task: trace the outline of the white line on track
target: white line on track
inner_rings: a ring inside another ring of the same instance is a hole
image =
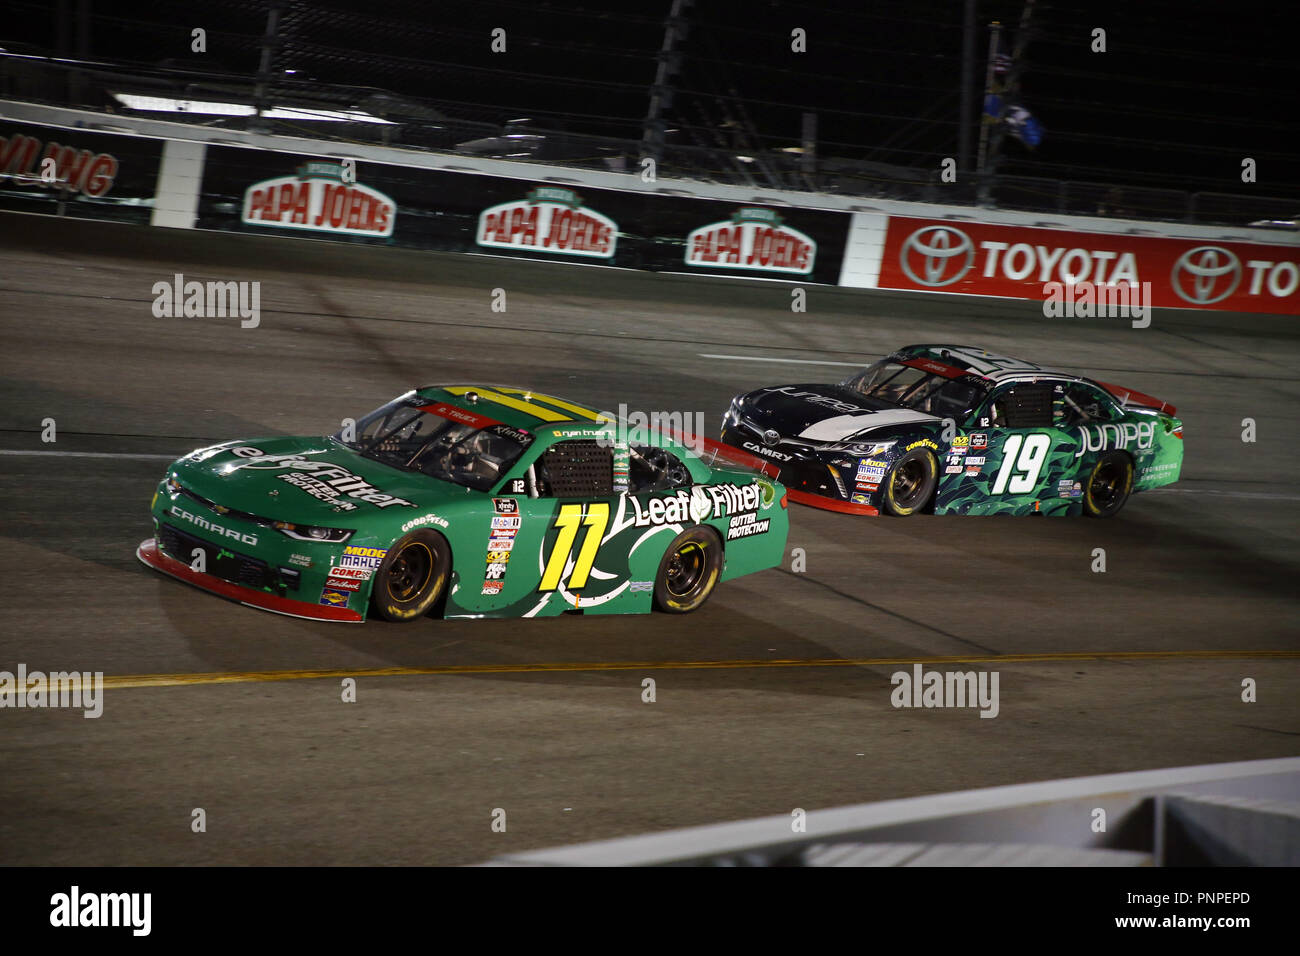
[[[154,460],[175,460],[179,455],[146,454],[142,453],[103,453],[47,450],[16,450],[0,449],[0,456],[39,456],[62,457],[108,458]]]
[[[702,357],[714,359],[792,364],[824,365],[863,368],[870,363],[864,362],[844,362],[821,360],[813,360],[778,358],[719,354],[697,353]]]

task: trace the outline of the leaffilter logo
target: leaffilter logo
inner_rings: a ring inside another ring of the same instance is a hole
[[[921,228],[913,233],[904,241],[900,255],[900,265],[905,274],[917,284],[932,287],[941,287],[953,284],[965,276],[974,262],[974,247],[972,241],[964,232],[949,226],[935,225]],[[921,266],[919,275],[913,264]]]
[[[1185,301],[1199,305],[1216,303],[1230,296],[1240,283],[1242,272],[1241,262],[1231,251],[1219,246],[1205,245],[1185,251],[1175,263],[1171,276],[1171,284],[1175,292]],[[1190,279],[1191,289],[1186,289],[1184,283]]]

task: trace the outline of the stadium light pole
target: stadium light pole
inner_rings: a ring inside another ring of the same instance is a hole
[[[271,126],[263,117],[269,84],[270,72],[274,54],[279,47],[278,22],[283,0],[270,0],[268,7],[268,16],[266,29],[261,42],[261,54],[257,80],[254,90],[254,100],[255,114],[249,123],[250,130],[258,132],[268,132]]]
[[[693,5],[694,0],[674,0],[665,24],[664,42],[658,55],[658,65],[654,82],[651,87],[648,111],[643,125],[642,158],[652,158],[657,164],[662,157],[665,135],[664,110],[672,105],[673,90],[669,79],[680,70],[681,53],[676,48],[678,41],[686,39],[689,29],[683,13]]]
[[[976,16],[976,0],[965,0],[962,54],[959,130],[959,169],[963,175],[972,175],[975,171],[971,164],[973,129],[972,124],[975,120],[974,97],[974,88]]]

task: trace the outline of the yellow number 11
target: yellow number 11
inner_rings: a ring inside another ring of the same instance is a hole
[[[592,503],[585,506],[581,504],[566,504],[561,506],[554,525],[559,531],[538,590],[542,592],[556,590],[573,549],[579,528],[582,524],[588,528],[568,582],[569,590],[582,589],[586,584],[605,530],[608,524],[610,507],[608,503]],[[583,515],[584,506],[588,513]]]

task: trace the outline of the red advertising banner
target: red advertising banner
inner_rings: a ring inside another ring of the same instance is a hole
[[[1125,285],[1149,283],[1151,306],[1281,314],[1300,314],[1300,247],[1292,246],[1072,231],[1039,227],[961,222],[890,216],[877,287],[884,289],[947,292],[1045,301],[1051,293],[1048,283],[1076,286],[1082,283]]]

